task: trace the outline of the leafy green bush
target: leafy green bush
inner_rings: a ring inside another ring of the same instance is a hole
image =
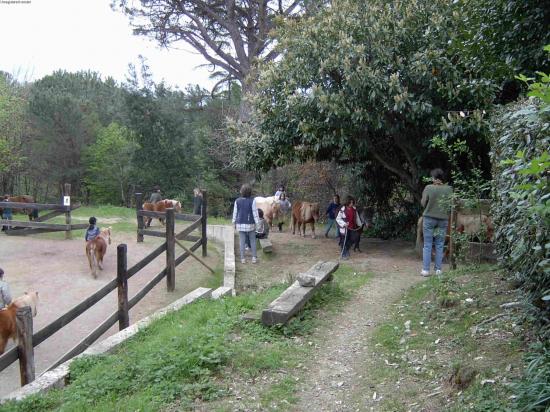
[[[524,101],[503,109],[495,119],[493,150],[496,201],[492,208],[497,229],[496,234],[497,251],[501,263],[521,286],[526,299],[526,318],[534,324],[534,337],[539,339],[531,347],[528,357],[529,364],[521,381],[516,387],[518,410],[546,410],[550,405],[549,373],[550,369],[550,158],[548,151],[550,144],[550,77],[540,72],[540,81],[530,85],[532,100]],[[533,80],[520,75],[519,79],[528,82]]]

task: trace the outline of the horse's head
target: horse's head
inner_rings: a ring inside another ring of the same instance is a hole
[[[37,306],[39,298],[38,296],[38,292],[34,291],[27,291],[21,296],[13,300],[13,304],[18,308],[30,306],[32,314],[34,318],[37,314]]]
[[[281,207],[279,203],[277,202],[278,203],[274,203],[271,207],[272,218],[274,219],[278,219],[280,214],[281,214]]]
[[[102,229],[100,235],[107,241],[110,246],[111,242],[111,231],[112,227],[109,227]]]

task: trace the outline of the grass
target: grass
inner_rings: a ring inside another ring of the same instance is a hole
[[[517,377],[521,368],[522,347],[521,330],[506,313],[492,322],[481,323],[503,312],[498,305],[514,300],[513,291],[494,267],[485,266],[475,269],[469,268],[449,273],[442,277],[433,277],[408,291],[400,301],[396,304],[389,320],[376,329],[372,342],[378,355],[374,357],[374,367],[378,385],[385,388],[383,398],[379,405],[380,410],[403,411],[422,409],[456,411],[504,411],[512,409],[510,382]],[[396,386],[387,384],[401,382]]]
[[[241,320],[242,313],[260,310],[281,293],[286,285],[280,285],[259,293],[253,293],[215,301],[200,301],[190,305],[157,321],[124,344],[112,355],[82,358],[72,363],[69,386],[63,390],[54,390],[40,396],[33,396],[20,402],[11,402],[0,407],[4,411],[90,411],[123,410],[157,411],[184,410],[201,405],[208,410],[233,410],[237,393],[241,394],[239,401],[245,409],[280,410],[296,402],[296,387],[299,375],[300,360],[306,356],[308,351],[307,337],[320,321],[319,312],[336,310],[350,297],[357,286],[365,283],[369,277],[359,274],[348,267],[341,267],[334,275],[334,281],[321,287],[299,315],[285,326],[267,328],[256,322]]]

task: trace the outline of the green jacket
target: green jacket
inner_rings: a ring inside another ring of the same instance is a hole
[[[421,203],[425,209],[423,215],[424,216],[440,219],[449,219],[450,204],[453,188],[446,184],[431,184],[426,186],[423,192]]]

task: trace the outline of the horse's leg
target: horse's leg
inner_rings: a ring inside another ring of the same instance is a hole
[[[293,214],[291,218],[292,234],[295,235],[295,230],[296,222],[294,216]]]
[[[6,339],[2,336],[0,336],[0,355],[3,354],[6,346],[7,342],[8,339]]]
[[[313,222],[315,221],[311,222],[312,235],[312,239],[315,239],[316,238],[315,231],[315,222]]]
[[[302,237],[305,237],[306,227],[306,223],[302,221],[303,222],[299,223],[299,234],[300,232],[300,224],[301,226],[301,233]]]

